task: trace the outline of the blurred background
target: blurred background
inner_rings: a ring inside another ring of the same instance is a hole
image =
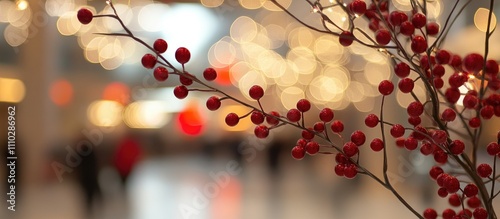
[[[7,107],[16,106],[16,150],[18,158],[16,169],[16,213],[9,212],[5,200],[0,211],[0,218],[103,219],[119,218],[142,219],[212,218],[216,219],[267,218],[414,218],[387,190],[363,175],[351,181],[334,175],[333,169],[335,162],[333,155],[318,155],[298,161],[292,159],[289,153],[301,133],[286,126],[272,131],[269,138],[261,141],[253,136],[253,126],[247,117],[235,127],[226,127],[224,117],[231,111],[243,116],[249,110],[229,101],[224,101],[220,110],[212,112],[205,109],[205,101],[212,94],[191,92],[185,100],[177,100],[171,92],[179,80],[172,74],[166,82],[156,82],[151,72],[141,66],[140,59],[148,50],[128,38],[107,37],[93,34],[99,32],[121,32],[121,27],[113,19],[95,19],[90,25],[81,25],[76,18],[76,11],[84,6],[97,14],[110,14],[111,10],[104,1],[70,0],[0,0],[0,124],[7,124]],[[363,124],[365,114],[379,112],[380,99],[377,89],[379,81],[393,78],[389,60],[380,53],[355,43],[349,48],[342,47],[334,37],[317,33],[300,25],[266,0],[171,0],[159,1],[137,0],[115,0],[115,5],[125,24],[141,38],[152,44],[156,38],[164,38],[169,44],[165,57],[172,61],[174,51],[181,45],[190,49],[192,57],[185,69],[198,77],[210,65],[218,70],[219,76],[214,84],[234,96],[255,104],[246,94],[250,86],[257,84],[267,89],[263,104],[266,110],[277,110],[283,114],[302,98],[310,99],[315,106],[305,119],[313,125],[321,108],[330,107],[335,110],[335,117],[346,122],[345,139],[358,128],[366,132],[369,141],[379,135],[378,130],[367,130]],[[447,199],[437,199],[435,183],[428,179],[428,170],[433,164],[433,158],[397,148],[389,142],[390,167],[395,186],[419,212],[428,207],[436,207],[440,213],[447,206]],[[473,52],[483,53],[487,13],[487,2],[474,1],[457,21],[443,47],[461,55]],[[386,106],[387,121],[406,123],[406,107],[412,100],[411,96],[398,93],[389,97]],[[305,21],[319,27],[319,17],[302,1],[280,0],[282,4]],[[429,1],[428,18],[442,24],[449,12],[451,1]],[[380,176],[382,155],[361,147],[362,163]],[[483,145],[493,140],[500,127],[497,118],[485,123]],[[346,16],[341,10],[324,11],[343,28],[347,27]],[[1,168],[0,192],[7,194],[7,168]],[[3,166],[7,155],[6,134],[1,134]],[[410,10],[409,1],[392,1],[399,10]],[[500,38],[498,30],[491,38],[490,48],[500,47]],[[414,91],[422,100],[425,96],[424,87],[417,84]],[[500,50],[492,48],[488,58],[500,60]],[[356,19],[356,25],[368,26],[362,19]],[[7,133],[7,126],[1,125],[1,133]],[[497,4],[494,13],[500,14],[500,8]],[[489,157],[479,154],[484,161]]]

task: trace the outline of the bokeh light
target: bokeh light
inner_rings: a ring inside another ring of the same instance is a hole
[[[89,120],[93,125],[101,127],[112,127],[116,126],[120,124],[122,120],[122,115],[123,107],[120,103],[113,101],[104,100],[100,100],[94,102],[89,105],[87,112],[87,116]]]
[[[23,82],[21,80],[9,78],[0,78],[0,102],[4,102],[15,103],[21,102],[24,98],[25,94],[25,86]]]
[[[480,8],[475,12],[474,17],[474,23],[477,29],[478,29],[483,32],[486,32],[488,28],[488,19],[490,11],[489,9],[484,8]],[[490,31],[494,30],[496,26],[497,22],[496,16],[493,12],[492,14],[490,26]]]
[[[74,93],[72,84],[68,81],[64,79],[60,79],[58,80],[53,82],[50,87],[49,96],[53,103],[59,106],[64,106],[68,105],[72,101]]]

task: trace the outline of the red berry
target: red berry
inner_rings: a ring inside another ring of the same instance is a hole
[[[442,150],[435,150],[434,153],[434,159],[437,163],[444,164],[446,163],[448,159],[448,155]]]
[[[406,139],[403,137],[398,137],[395,142],[397,147],[402,148],[404,148],[404,144]]]
[[[459,180],[455,177],[452,176],[446,179],[445,179],[443,183],[444,183],[443,187],[446,188],[448,193],[452,194],[458,192],[460,188],[460,184]]]
[[[459,217],[460,215],[459,219],[468,219],[472,218],[473,214],[469,209],[464,209],[460,211],[458,215]]]
[[[310,140],[314,138],[315,136],[315,135],[312,129],[310,128],[306,130],[303,130],[302,133],[302,138],[307,139],[305,140]]]
[[[448,137],[447,133],[443,130],[436,130],[432,132],[431,136],[433,141],[437,144],[441,144],[445,143]]]
[[[486,62],[485,69],[485,73],[493,77],[496,77],[498,75],[499,71],[499,64],[494,60],[489,60]]]
[[[439,188],[437,193],[438,193],[439,196],[443,198],[447,197],[449,193],[447,192],[446,188]]]
[[[331,130],[336,133],[339,133],[343,131],[344,129],[344,125],[341,121],[337,120],[335,120],[331,125]]]
[[[481,124],[481,121],[479,117],[473,117],[475,118],[471,118],[469,121],[469,126],[472,128],[479,128]]]
[[[349,8],[351,12],[359,16],[363,15],[366,12],[367,8],[365,1],[361,0],[355,0],[349,4]]]
[[[420,152],[424,155],[426,156],[432,154],[434,151],[434,145],[433,145],[430,143],[427,142],[423,144],[422,145],[420,149]]]
[[[194,76],[186,72],[185,73],[180,75],[179,77],[180,83],[186,86],[188,86],[192,84],[193,84],[193,80],[189,77],[194,77]]]
[[[184,64],[186,63],[190,60],[191,56],[190,52],[187,48],[183,47],[181,47],[177,49],[175,53],[175,57],[178,63],[179,62],[180,64]]]
[[[457,88],[463,85],[467,80],[467,76],[461,73],[455,73],[451,75],[448,80],[449,83],[452,88]]]
[[[341,153],[337,153],[335,157],[335,161],[339,164],[346,164],[350,163],[350,161],[346,156]]]
[[[422,55],[420,59],[420,64],[423,69],[426,70],[430,69],[430,66],[435,64],[435,57],[433,56],[431,56],[430,60],[429,57],[427,55]]]
[[[420,116],[412,116],[408,118],[408,123],[414,126],[417,126],[421,124],[421,120]]]
[[[93,14],[90,10],[83,8],[77,12],[77,17],[80,23],[84,24],[85,25],[90,23],[93,19]]]
[[[460,96],[460,92],[458,88],[454,88],[450,87],[445,92],[445,97],[448,102],[453,104],[455,103],[459,100]]]
[[[345,47],[350,46],[353,42],[354,36],[351,32],[347,31],[343,31],[339,36],[339,43]]]
[[[455,194],[450,195],[450,197],[448,199],[449,204],[452,206],[457,207],[461,206],[461,199],[459,195],[455,193]]]
[[[446,50],[438,50],[435,55],[436,62],[439,64],[448,64],[450,60],[451,56],[451,54]]]
[[[292,148],[291,154],[294,159],[299,160],[303,159],[305,156],[305,148],[300,146],[296,146]]]
[[[410,73],[410,69],[409,65],[403,62],[399,62],[401,63],[396,64],[394,68],[395,73],[398,77],[403,78],[404,78],[408,77]]]
[[[477,97],[473,95],[469,94],[468,94],[464,96],[463,103],[464,107],[470,109],[474,109],[478,103],[479,102]]]
[[[375,34],[375,38],[378,44],[383,45],[387,45],[391,40],[391,35],[389,31],[385,29],[379,29]]]
[[[474,219],[487,219],[488,217],[488,212],[483,207],[480,207],[476,208],[473,212]]]
[[[256,125],[262,124],[264,121],[264,116],[261,112],[257,111],[253,111],[251,115],[251,119],[252,123],[254,123]]]
[[[215,69],[211,68],[206,68],[203,73],[204,78],[208,81],[212,81],[216,79],[217,77],[217,71],[216,73]]]
[[[311,155],[314,155],[319,152],[320,148],[319,144],[316,142],[312,141],[307,143],[305,148],[307,153]]]
[[[358,173],[357,168],[357,166],[353,164],[349,164],[351,165],[347,165],[344,170],[344,176],[349,179],[350,179],[354,178],[357,174]]]
[[[362,131],[358,130],[356,131],[354,131],[351,135],[351,141],[358,146],[360,146],[364,144],[366,140],[366,136],[365,135]]]
[[[443,219],[453,219],[453,218],[456,214],[456,212],[454,210],[450,209],[445,209],[442,214]]]
[[[448,147],[451,153],[455,155],[459,155],[463,153],[465,149],[465,145],[463,141],[459,140],[455,140],[451,142],[451,143]]]
[[[480,113],[481,117],[484,119],[491,119],[493,117],[494,113],[494,107],[490,105],[485,105],[481,108]]]
[[[295,109],[290,109],[287,113],[287,119],[291,122],[296,122],[300,121],[301,117],[301,112],[299,110]]]
[[[415,36],[411,41],[411,48],[413,52],[419,54],[425,52],[427,49],[427,42],[425,38],[421,36]]]
[[[217,96],[213,96],[208,99],[207,100],[206,105],[209,110],[214,111],[220,108],[221,104],[221,103],[220,99]]]
[[[424,110],[422,103],[418,102],[419,101],[414,101],[408,105],[407,110],[408,115],[413,116],[418,116],[422,115],[422,114]]]
[[[157,81],[164,81],[168,79],[169,73],[167,69],[164,67],[160,66],[156,68],[155,69],[153,73],[154,76]]]
[[[456,115],[455,111],[449,108],[448,108],[444,110],[441,116],[442,120],[445,121],[450,122],[455,120],[456,116]]]
[[[382,140],[378,138],[376,138],[372,140],[370,144],[370,147],[372,150],[377,152],[382,150],[384,148],[384,144]]]
[[[259,125],[255,127],[254,132],[254,133],[257,138],[262,138],[260,139],[266,138],[269,134],[269,128],[267,126],[263,125]]]
[[[434,84],[435,88],[440,89],[444,86],[444,82],[442,78],[438,77],[435,77],[433,80],[433,86]]]
[[[415,29],[414,25],[410,22],[408,21],[404,21],[406,22],[401,23],[400,29],[400,33],[406,36],[410,36],[414,34]]]
[[[371,128],[372,128],[377,126],[379,122],[379,119],[377,115],[373,114],[370,114],[366,116],[365,121],[365,125]]]
[[[429,174],[430,175],[432,179],[436,180],[440,174],[444,173],[444,172],[442,168],[438,166],[434,166],[430,169]]]
[[[298,139],[296,145],[300,146],[305,147],[306,145],[309,141],[305,139],[301,138],[302,139]]]
[[[399,124],[396,124],[392,126],[390,130],[391,135],[395,138],[402,137],[404,135],[405,131],[405,130],[403,126]]]
[[[336,174],[336,175],[340,176],[344,176],[345,165],[343,164],[337,164],[334,169],[334,170]]]
[[[487,151],[489,155],[494,156],[500,153],[500,145],[496,142],[492,142],[487,145]]]
[[[460,68],[462,64],[462,60],[460,56],[458,55],[453,55],[450,60],[449,65],[455,68]]]
[[[378,89],[381,94],[387,96],[385,95],[390,95],[393,91],[394,90],[394,86],[392,82],[388,80],[382,80],[384,81],[380,82]]]
[[[408,20],[408,17],[404,12],[400,11],[392,11],[389,16],[389,20],[392,25],[397,26],[402,25],[400,24]]]
[[[434,210],[435,209],[429,208],[425,210],[423,214],[424,218],[427,219],[436,219],[438,215],[437,216],[437,212]]]
[[[445,69],[442,65],[438,64],[433,67],[432,72],[433,76],[439,77],[443,77],[445,73]]]
[[[179,99],[184,99],[188,94],[188,90],[185,86],[181,85],[182,86],[178,86],[174,88],[174,92],[173,90],[175,96]]]
[[[279,122],[280,121],[276,118],[280,117],[280,114],[279,113],[275,111],[271,111],[266,117],[266,122],[271,125],[273,125],[273,126],[278,124]]]
[[[311,103],[306,99],[300,99],[297,103],[296,105],[298,110],[301,112],[305,112],[309,111],[311,107]]]
[[[420,13],[417,13],[413,15],[412,20],[412,24],[413,24],[415,28],[421,28],[425,26],[427,22],[426,17],[424,14]]]
[[[483,56],[477,53],[473,53],[466,55],[463,60],[463,65],[465,69],[466,70],[470,72],[478,72],[483,69],[484,60]]]
[[[157,58],[152,54],[146,54],[142,57],[141,62],[142,64],[145,68],[149,69],[153,69],[157,62]]]
[[[253,85],[249,90],[249,95],[252,99],[257,100],[258,100],[263,97],[264,93],[264,91],[262,87],[258,85]]]
[[[417,139],[412,137],[408,137],[405,141],[404,144],[405,148],[411,151],[416,149],[418,146],[418,141]]]
[[[168,46],[168,45],[166,41],[162,39],[158,39],[154,42],[153,47],[158,53],[163,53],[167,50]]]
[[[230,113],[226,116],[225,121],[228,126],[236,126],[239,122],[240,118],[239,117],[236,113]]]
[[[334,113],[332,109],[328,108],[324,108],[324,110],[323,108],[319,114],[319,117],[321,121],[326,122],[330,122],[334,117]]]
[[[485,178],[489,177],[492,173],[492,169],[490,165],[488,164],[482,163],[484,164],[480,164],[477,168],[477,172],[480,177]]]
[[[479,198],[476,196],[472,196],[474,197],[470,197],[467,202],[467,205],[471,208],[476,208],[480,206],[481,206],[481,202]]]
[[[356,155],[359,151],[358,147],[355,143],[351,142],[346,142],[342,148],[344,153],[347,157],[352,157]]]
[[[416,138],[418,140],[422,140],[426,139],[429,134],[426,128],[423,127],[419,125],[417,125],[414,130],[411,134],[410,136]]]
[[[439,31],[439,24],[438,24],[435,22],[429,22],[428,24],[427,22],[426,28],[427,34],[431,36],[437,35]]]
[[[478,193],[478,187],[474,184],[471,183],[471,184],[466,185],[464,188],[464,195],[468,197],[472,197],[477,195]]]
[[[313,129],[317,132],[324,132],[325,128],[325,124],[322,122],[316,122],[313,127]]]
[[[370,18],[369,29],[373,31],[378,31],[376,30],[380,29],[380,24],[379,20],[372,18],[371,20]]]

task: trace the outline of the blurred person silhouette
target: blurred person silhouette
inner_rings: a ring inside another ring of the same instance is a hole
[[[140,133],[136,132],[129,132],[119,141],[117,146],[113,155],[113,164],[119,174],[123,184],[126,184],[128,178],[133,169],[136,165],[141,159],[143,155],[143,150],[140,145]]]

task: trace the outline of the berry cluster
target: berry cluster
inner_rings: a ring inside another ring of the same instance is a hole
[[[445,32],[450,26],[441,26],[435,21],[428,19],[425,8],[416,1],[412,1],[413,11],[394,10],[389,0],[373,0],[369,5],[363,0],[353,0],[348,2],[324,6],[319,1],[309,2],[316,12],[321,14],[323,23],[335,24],[339,31],[325,30],[337,36],[340,44],[347,47],[356,42],[377,49],[391,58],[397,85],[397,89],[394,80],[382,80],[378,87],[382,102],[380,114],[368,114],[364,121],[367,128],[380,128],[382,136],[369,140],[372,152],[381,152],[384,158],[383,179],[378,177],[360,163],[360,149],[368,140],[362,129],[350,133],[349,141],[344,141],[344,121],[335,118],[334,109],[322,108],[317,114],[316,121],[305,121],[305,113],[313,113],[310,101],[306,99],[297,100],[296,107],[282,114],[276,110],[265,111],[261,103],[266,91],[259,85],[254,85],[247,92],[256,103],[248,103],[231,96],[209,84],[218,77],[214,68],[207,68],[202,72],[203,80],[187,72],[184,65],[190,61],[191,55],[187,48],[182,47],[175,50],[175,60],[182,65],[182,71],[176,68],[161,55],[168,51],[168,42],[158,38],[151,46],[135,36],[122,24],[128,36],[148,47],[152,51],[142,57],[141,62],[146,69],[153,69],[154,79],[165,82],[171,74],[179,77],[179,85],[174,88],[174,96],[182,100],[192,91],[210,92],[215,94],[207,99],[206,106],[208,110],[214,111],[220,108],[224,100],[231,100],[248,107],[249,111],[244,116],[229,112],[224,119],[227,126],[235,126],[248,116],[255,126],[254,133],[257,138],[267,138],[272,130],[285,125],[291,125],[301,130],[301,136],[291,150],[291,157],[300,160],[308,154],[334,154],[336,163],[333,169],[336,175],[351,179],[360,173],[374,179],[388,189],[411,211],[419,218],[427,219],[444,218],[474,218],[479,219],[496,218],[492,201],[499,193],[495,193],[494,184],[499,178],[495,168],[496,160],[500,158],[500,131],[495,141],[485,145],[478,145],[483,122],[500,116],[500,92],[499,65],[497,61],[477,53],[461,56],[440,47]],[[448,199],[450,206],[439,214],[433,207],[418,212],[394,189],[387,175],[388,158],[387,153],[389,142],[409,151],[417,151],[426,156],[432,156],[435,163],[428,173],[437,185],[437,196]],[[405,121],[393,123],[384,119],[384,102],[387,96],[394,94],[395,88],[414,99],[407,107]],[[341,29],[321,10],[332,7],[340,7],[349,15],[349,28]],[[87,9],[80,9],[76,15],[82,24],[90,24],[94,18],[106,16],[93,14]],[[493,165],[486,163],[477,164],[477,152],[485,148],[493,161]],[[373,39],[360,28],[354,26],[354,19],[365,19],[369,21],[368,27],[373,33]],[[469,138],[458,138],[451,135],[456,122],[460,122]],[[427,99],[419,99],[414,92],[415,85],[422,85],[426,90]],[[370,42],[356,38],[355,30],[361,32]],[[331,135],[336,135],[341,142],[334,142]],[[460,168],[450,168],[445,164],[454,164]],[[116,14],[109,17],[121,20]],[[203,89],[191,88],[199,84]],[[275,4],[281,6],[276,0],[269,0]],[[487,188],[487,184],[493,184],[492,189]],[[409,49],[405,48],[404,43],[408,43]]]

